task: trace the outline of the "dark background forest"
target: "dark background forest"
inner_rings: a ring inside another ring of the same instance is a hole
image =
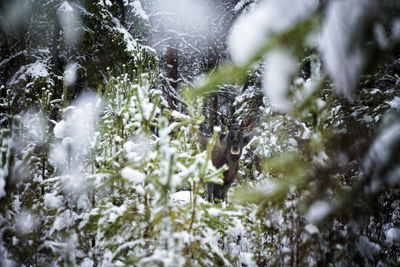
[[[2,0],[0,7],[0,266],[362,266],[399,266],[400,260],[400,140],[400,2],[387,0],[303,0],[299,1],[225,0]],[[224,203],[206,203],[205,182],[221,183],[223,169],[215,169],[211,162],[211,151],[219,132],[227,132],[221,121],[222,115],[238,122],[250,116],[256,124],[246,134],[252,138],[241,157],[238,175]],[[200,136],[209,136],[207,150],[201,149]]]

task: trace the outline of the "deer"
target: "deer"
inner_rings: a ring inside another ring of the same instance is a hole
[[[228,134],[220,133],[213,148],[211,157],[213,166],[218,169],[219,168],[226,164],[228,168],[223,174],[223,184],[221,185],[208,182],[206,184],[205,189],[207,193],[207,200],[212,203],[216,198],[222,202],[225,201],[228,190],[236,178],[238,172],[239,162],[244,146],[248,144],[251,139],[250,135],[245,136],[243,132],[251,128],[254,123],[251,117],[247,116],[240,124],[235,122],[222,114],[221,116],[223,124],[228,127]]]

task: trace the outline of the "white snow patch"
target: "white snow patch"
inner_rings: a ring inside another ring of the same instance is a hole
[[[79,196],[77,203],[77,208],[82,210],[84,211],[88,210],[88,209],[90,206],[90,202],[87,196],[85,195],[87,194],[83,194]]]
[[[59,207],[60,207],[61,201],[59,197],[57,196],[55,192],[53,193],[46,193],[44,196],[44,202],[45,206],[49,209],[55,209]]]
[[[220,215],[221,214],[221,210],[214,207],[212,207],[208,209],[208,212],[211,216],[215,216],[216,217]]]
[[[193,196],[191,191],[180,191],[171,195],[171,199],[175,202],[182,203],[190,203],[191,200],[193,200]],[[197,202],[200,203],[206,203],[206,201],[199,195],[197,195],[196,198]]]
[[[45,140],[46,135],[47,131],[47,125],[45,120],[43,117],[41,112],[38,112],[34,110],[30,110],[24,114],[23,119],[24,125],[26,125],[28,129],[29,137],[32,140],[36,143],[38,143],[42,144]]]
[[[120,32],[123,36],[124,41],[126,45],[126,51],[131,52],[136,51],[137,46],[137,42],[124,26],[122,26],[118,19],[113,18],[112,20],[115,25],[115,29]]]
[[[316,221],[318,221],[322,219],[328,215],[332,209],[331,205],[328,202],[324,201],[315,201],[310,207],[306,215],[309,220],[313,222]]]
[[[264,195],[268,195],[274,193],[275,191],[278,187],[276,183],[270,180],[265,180],[259,188],[260,188],[259,191]]]
[[[244,266],[254,267],[258,265],[256,263],[255,261],[255,257],[253,253],[249,252],[241,252],[239,256],[240,262],[244,264]]]
[[[171,195],[171,199],[176,202],[190,203],[192,199],[191,192],[192,191],[180,191]]]
[[[146,177],[146,175],[141,172],[130,167],[126,167],[121,170],[121,176],[126,179],[136,184],[138,183],[142,183],[145,181]]]
[[[354,89],[359,77],[364,60],[364,55],[361,32],[361,23],[367,14],[368,8],[371,8],[368,0],[361,0],[359,1],[330,1],[326,17],[323,23],[319,46],[322,57],[326,65],[328,72],[335,83],[336,91],[340,94],[349,99],[353,98]]]
[[[391,108],[396,109],[400,109],[400,98],[396,96],[397,97],[395,97],[390,101],[388,103]]]
[[[5,188],[5,173],[3,169],[0,169],[0,198],[4,197],[6,195]]]
[[[35,79],[37,79],[41,77],[48,77],[49,75],[49,73],[46,66],[43,62],[39,61],[36,61],[36,62],[29,65],[26,71],[26,74]]]
[[[62,188],[65,192],[70,193],[79,194],[83,193],[86,189],[87,184],[86,183],[86,177],[81,173],[80,172],[80,166],[73,166],[74,169],[70,170],[71,174],[67,175],[60,176],[60,180],[62,183]]]
[[[133,3],[134,9],[135,7],[136,15],[137,15],[144,19],[144,20],[148,20],[148,16],[147,15],[143,9],[140,1],[134,1]]]
[[[128,207],[124,204],[119,207],[115,206],[111,209],[111,211],[109,217],[109,222],[114,223],[117,219],[117,218],[121,216],[126,212],[127,208]]]
[[[365,170],[368,171],[378,168],[383,164],[388,161],[389,156],[390,157],[393,145],[400,139],[400,124],[395,124],[383,130],[381,134],[376,138],[369,151],[363,165]]]
[[[185,0],[176,0],[172,1],[162,1],[162,5],[159,5],[160,11],[163,15],[161,18],[163,24],[166,29],[171,29],[169,34],[173,33],[175,35],[178,31],[179,35],[183,33],[188,34],[204,35],[209,34],[209,26],[211,22],[210,14],[212,14],[215,7],[214,1]]]
[[[288,142],[292,147],[297,147],[298,143],[297,143],[296,139],[292,138],[290,138],[289,137]]]
[[[136,137],[130,141],[125,142],[123,146],[123,147],[127,154],[127,157],[130,161],[135,162],[139,162],[144,161],[151,151],[151,144],[149,138],[143,135]]]
[[[64,120],[62,120],[56,124],[53,131],[54,131],[55,138],[56,137],[61,139],[65,137],[66,128],[66,124]]]
[[[376,41],[377,41],[377,43],[381,49],[386,49],[388,45],[389,42],[385,32],[385,30],[382,24],[375,24],[373,27],[373,29]]]
[[[386,242],[389,243],[393,243],[399,240],[400,240],[400,229],[398,228],[390,228],[386,233]]]
[[[307,224],[305,227],[306,232],[311,235],[318,234],[319,232],[319,230],[315,225],[311,224]]]
[[[394,20],[392,26],[392,35],[394,39],[396,39],[400,38],[400,18],[398,18]]]
[[[66,41],[71,45],[75,45],[80,39],[82,34],[82,30],[80,28],[82,25],[79,14],[69,3],[68,1],[64,1],[60,6],[57,11],[57,14],[60,20],[61,25]]]
[[[54,166],[58,167],[62,175],[60,176],[63,183],[63,189],[68,190],[73,190],[67,193],[75,192],[80,192],[86,185],[86,179],[82,172],[86,167],[86,159],[90,156],[89,153],[95,148],[97,135],[95,129],[98,115],[101,105],[101,100],[93,94],[87,94],[82,96],[74,103],[75,105],[67,107],[64,111],[64,118],[54,126],[54,135],[61,140],[52,146],[50,153],[49,160]]]
[[[69,63],[66,67],[64,73],[64,79],[67,86],[70,86],[74,84],[77,78],[78,63]]]
[[[58,10],[60,11],[67,12],[73,12],[74,10],[70,5],[68,2],[69,1],[64,1],[60,6]]]
[[[293,57],[289,53],[289,52],[283,49],[276,49],[267,54],[265,61],[265,69],[263,89],[265,94],[268,98],[272,106],[281,111],[289,111],[292,106],[291,102],[288,98],[288,94],[290,87],[290,78],[293,74],[296,69],[297,63]]]
[[[364,114],[362,120],[367,123],[370,123],[374,121],[372,117],[366,114]]]
[[[5,31],[10,31],[11,34],[16,31],[21,24],[29,22],[32,15],[32,10],[34,6],[31,2],[25,1],[17,1],[1,1],[3,5],[2,5],[0,25]]]
[[[84,259],[80,265],[80,267],[90,267],[94,266],[94,262],[90,259],[88,258],[84,258]]]
[[[234,10],[235,14],[236,13],[240,11],[244,8],[246,4],[250,4],[251,1],[249,0],[240,0],[235,6],[233,10]]]
[[[28,211],[23,211],[17,215],[16,218],[16,226],[17,230],[23,234],[31,233],[36,227],[38,223],[38,220],[36,216],[32,212]]]
[[[380,252],[381,248],[378,244],[375,243],[370,241],[366,236],[361,236],[357,245],[357,248],[360,253],[363,257],[371,259],[376,254]]]
[[[181,113],[175,110],[173,110],[171,114],[172,117],[179,120],[189,120],[190,118],[189,116]]]
[[[289,29],[298,22],[301,21],[310,15],[318,6],[318,0],[299,0],[295,1],[289,0],[274,1],[264,1],[250,12],[239,17],[232,28],[228,38],[228,46],[233,60],[236,64],[243,65],[247,63],[261,48],[271,36]]]

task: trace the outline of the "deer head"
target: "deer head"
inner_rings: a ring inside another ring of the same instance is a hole
[[[244,136],[243,131],[247,130],[252,127],[254,123],[251,117],[247,116],[240,124],[237,123],[225,116],[222,116],[222,121],[224,125],[228,127],[228,134],[226,139],[225,139],[227,147],[232,159],[237,160],[239,159],[242,152],[243,147],[249,142],[249,136]]]

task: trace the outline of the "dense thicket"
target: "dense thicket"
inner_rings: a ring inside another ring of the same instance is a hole
[[[392,1],[273,1],[241,0],[231,1],[93,0],[39,0],[9,0],[0,2],[0,266],[37,265],[127,266],[397,266],[400,261],[400,175],[398,150],[400,145],[400,49],[400,5]],[[249,134],[253,137],[243,154],[238,177],[228,194],[228,202],[213,204],[205,202],[204,182],[221,183],[224,169],[215,169],[211,163],[211,150],[221,129],[216,127],[222,114],[239,121],[250,114],[258,121]],[[204,152],[199,142],[200,133],[210,136]]]

